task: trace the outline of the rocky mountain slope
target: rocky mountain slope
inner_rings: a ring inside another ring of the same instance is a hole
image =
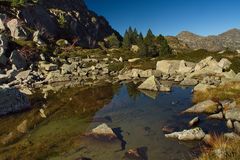
[[[181,41],[185,43],[192,49],[205,49],[209,51],[220,51],[225,49],[236,50],[240,49],[240,30],[238,29],[232,29],[230,30],[225,32],[221,34],[214,36],[209,36],[203,37],[205,36],[200,36],[190,32],[184,31],[177,35],[177,38]]]
[[[17,18],[26,28],[30,28],[30,31],[34,30],[34,31],[38,30],[40,35],[46,40],[55,40],[63,38],[71,42],[76,41],[80,46],[88,48],[93,48],[97,46],[98,42],[109,36],[114,33],[120,38],[122,37],[112,28],[104,17],[98,15],[94,12],[89,10],[85,4],[84,0],[39,0],[38,3],[28,3],[23,6],[19,7],[13,9],[10,5],[6,5],[7,1],[6,3],[0,2],[0,6],[1,12],[8,15],[8,18]]]

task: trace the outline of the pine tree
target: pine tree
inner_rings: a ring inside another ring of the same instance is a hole
[[[147,52],[146,56],[154,57],[158,56],[157,46],[155,44],[155,37],[151,30],[149,29],[145,38],[144,39],[144,44],[145,44],[147,48]]]
[[[163,37],[165,36],[159,35],[156,39],[156,43],[158,50],[159,55],[165,55],[173,53],[172,52],[170,46],[169,47],[167,40]]]
[[[130,48],[131,44],[131,42],[129,34],[129,30],[127,30],[124,35],[122,44],[123,48]]]

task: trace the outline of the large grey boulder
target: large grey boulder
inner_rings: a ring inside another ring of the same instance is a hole
[[[0,115],[5,115],[11,113],[13,113],[17,112],[22,111],[29,108],[30,107],[30,103],[26,95],[25,95],[17,90],[18,89],[12,88],[7,88],[3,89],[0,89]]]
[[[196,65],[194,69],[194,72],[189,75],[189,77],[193,77],[197,76],[213,74],[215,75],[216,74],[221,74],[223,72],[223,68],[219,66],[219,63],[212,57],[210,56],[202,60],[198,63]]]
[[[180,132],[174,132],[169,134],[165,134],[165,137],[168,138],[176,138],[176,139],[185,141],[192,140],[200,140],[204,138],[205,136],[205,134],[201,128],[193,128],[195,129],[185,130],[184,130]]]
[[[176,73],[185,74],[191,72],[195,66],[195,64],[191,62],[187,62],[183,60],[160,60],[162,61],[158,61],[156,66],[156,70],[160,71],[165,74],[169,74],[171,75]]]
[[[193,66],[187,65],[187,64],[183,59],[181,62],[180,60],[179,68],[177,72],[184,75],[184,74],[191,73],[193,70]]]
[[[7,23],[7,26],[11,32],[11,36],[16,39],[26,39],[27,37],[27,33],[23,27],[21,25],[18,19],[13,19]]]
[[[156,70],[161,71],[163,73],[168,74],[172,74],[176,73],[179,69],[180,61],[178,60],[160,60],[162,61],[158,61],[156,65]]]
[[[25,67],[27,67],[27,63],[25,58],[18,52],[20,51],[14,50],[11,54],[10,58],[9,58],[11,63],[15,65],[17,69],[27,68]]]
[[[216,113],[218,110],[218,103],[215,102],[211,100],[205,100],[207,101],[200,102],[184,111],[183,113]]]

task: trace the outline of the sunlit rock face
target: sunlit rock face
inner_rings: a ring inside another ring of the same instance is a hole
[[[38,4],[31,5],[27,5],[21,9],[20,14],[21,19],[25,21],[27,25],[36,30],[41,31],[45,39],[49,40],[53,40],[62,38],[67,39],[71,41],[77,40],[78,44],[83,47],[89,48],[93,48],[97,46],[98,42],[109,36],[114,33],[120,38],[120,34],[113,29],[105,18],[101,16],[98,16],[95,12],[88,10],[87,6],[83,0],[48,0],[40,0]]]

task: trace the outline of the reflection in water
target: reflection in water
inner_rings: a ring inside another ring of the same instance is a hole
[[[93,160],[116,160],[121,159],[129,149],[140,148],[145,148],[146,154],[150,160],[158,160],[163,159],[165,160],[190,159],[190,151],[200,144],[196,143],[183,143],[165,138],[162,128],[169,126],[172,131],[182,130],[188,128],[188,121],[192,119],[195,115],[179,115],[180,112],[192,105],[191,98],[191,88],[187,88],[173,87],[172,93],[150,93],[138,91],[136,85],[128,85],[120,86],[108,86],[81,91],[77,88],[65,90],[56,95],[52,96],[48,101],[49,110],[53,110],[46,120],[42,121],[35,127],[31,130],[29,134],[14,144],[6,147],[0,146],[0,155],[3,155],[9,159],[19,159],[17,155],[21,155],[21,159],[44,159],[57,160],[59,159],[68,160],[80,159],[80,157],[87,157]],[[102,123],[105,123],[112,128],[119,140],[111,142],[101,141],[82,136],[84,132],[88,132],[97,126]],[[1,119],[0,120],[4,127],[0,127],[0,133],[7,129],[6,125],[10,122],[16,126],[21,120],[27,117],[31,117],[31,111],[18,115]],[[200,126],[207,132],[213,130],[219,132],[227,130],[222,127],[221,121],[215,121],[214,123],[207,121],[201,121]],[[13,128],[8,129],[7,133]],[[204,115],[199,118],[205,118]],[[69,98],[73,99],[70,102]]]

